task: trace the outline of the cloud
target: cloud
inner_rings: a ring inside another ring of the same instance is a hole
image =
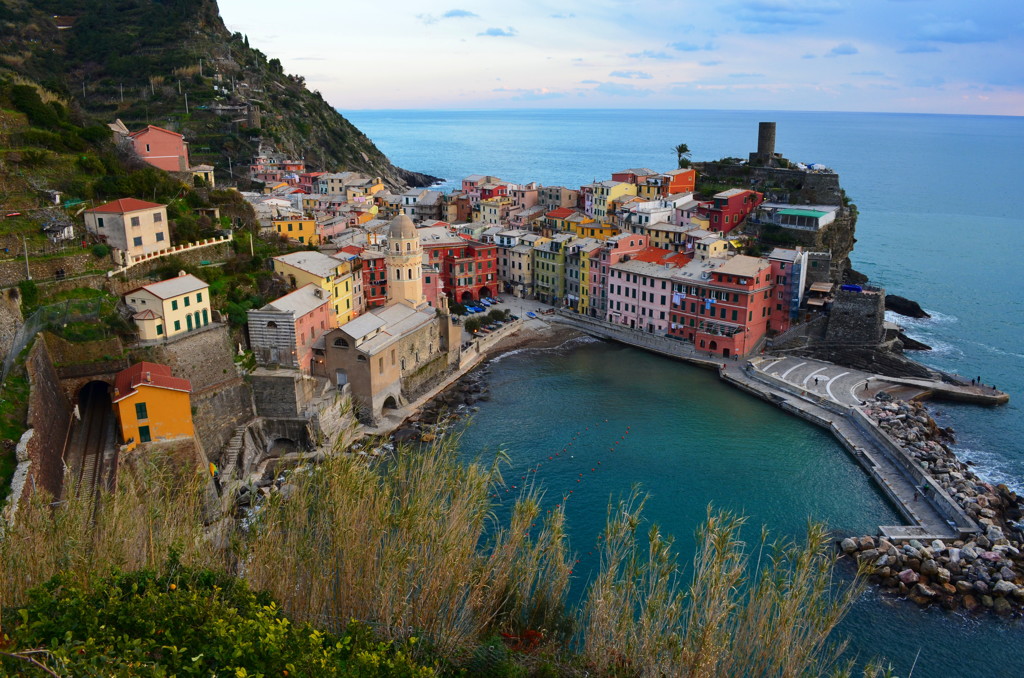
[[[478,36],[491,37],[513,37],[517,35],[517,30],[511,26],[506,29],[491,27],[477,34]]]
[[[917,39],[932,41],[962,44],[993,41],[994,36],[982,32],[973,20],[967,19],[962,21],[935,22],[921,26],[916,33]]]
[[[666,52],[660,51],[645,50],[641,52],[631,53],[626,55],[631,58],[644,59],[669,60],[675,58]]]
[[[715,45],[710,41],[702,45],[682,41],[669,44],[668,46],[679,51],[687,52],[700,51],[704,50],[707,51],[711,51],[715,49]]]
[[[801,59],[806,59],[804,60],[811,59],[815,59],[816,55],[808,53],[809,54],[806,54],[802,55]]]
[[[593,89],[593,91],[612,96],[627,97],[642,97],[650,95],[654,92],[649,89],[639,88],[634,85],[610,82],[603,82]]]
[[[898,53],[905,54],[928,53],[935,53],[943,51],[937,47],[929,45],[910,45],[898,50]]]
[[[551,90],[547,88],[523,89],[497,88],[491,92],[515,94],[511,99],[514,100],[528,100],[532,101],[553,99],[567,96],[567,92],[555,90]]]
[[[859,49],[850,43],[841,43],[830,50],[825,56],[830,57],[845,56],[859,54]]]
[[[731,11],[731,16],[738,21],[747,24],[742,30],[747,33],[765,33],[776,32],[802,26],[818,25],[824,22],[826,16],[837,14],[845,10],[840,0],[740,0],[727,6]]]
[[[609,76],[630,79],[650,79],[654,76],[650,74],[642,71],[628,70],[618,70],[610,73]]]
[[[429,14],[417,14],[415,17],[425,24],[433,24],[445,19],[462,18],[479,18],[479,16],[473,12],[461,9],[452,9],[444,13],[439,17]]]
[[[709,61],[700,61],[698,65],[707,67],[716,66],[722,64],[723,62],[719,60],[713,60]]]
[[[749,73],[739,72],[737,73],[732,73],[728,74],[728,77],[733,78],[761,78],[766,77],[761,73]]]
[[[575,18],[576,15],[573,13],[558,13],[554,14],[550,14],[550,18],[559,19],[564,19]]]
[[[909,84],[914,87],[933,88],[940,88],[946,82],[944,78],[936,75],[931,77],[912,80]]]

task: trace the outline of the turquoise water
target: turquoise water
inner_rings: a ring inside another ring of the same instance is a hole
[[[666,170],[675,165],[674,144],[688,143],[696,160],[745,155],[756,147],[757,121],[778,121],[777,150],[792,160],[824,163],[839,171],[844,188],[860,209],[854,266],[891,291],[918,300],[934,317],[929,321],[904,321],[910,333],[937,348],[922,361],[987,381],[1012,394],[1010,406],[992,409],[936,403],[937,419],[959,430],[958,454],[975,462],[980,475],[1024,490],[1024,424],[1019,403],[1024,394],[1024,352],[1020,340],[1024,303],[1018,249],[1024,218],[1015,200],[1024,171],[1024,119],[964,116],[724,111],[361,111],[345,114],[399,165],[450,179],[449,187],[471,173],[490,173],[512,181],[577,186],[630,166]],[[622,446],[630,455],[613,453],[599,465],[550,463],[536,473],[552,498],[574,488],[568,507],[573,543],[581,558],[581,578],[610,495],[623,495],[635,481],[653,492],[647,515],[676,536],[685,562],[693,529],[708,503],[744,511],[779,534],[797,535],[808,515],[827,520],[836,533],[869,531],[894,518],[891,510],[840,447],[821,431],[727,387],[703,371],[633,351],[598,345],[553,354],[521,353],[498,362],[493,369],[494,400],[483,405],[463,444],[468,453],[507,444],[519,469],[540,461],[582,429],[579,445],[593,448],[632,427]],[[1001,676],[1000,663],[1018,659],[1024,646],[1024,624],[987,619],[982,622],[936,611],[924,612],[867,594],[841,628],[860,657],[880,653],[892,659],[904,676],[921,649],[914,675],[946,675],[979,671]]]

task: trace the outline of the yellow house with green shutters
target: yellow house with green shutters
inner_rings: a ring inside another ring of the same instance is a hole
[[[291,285],[297,289],[311,283],[316,285],[329,294],[332,308],[339,326],[350,321],[358,315],[356,292],[361,296],[361,262],[358,257],[350,258],[339,258],[316,251],[299,251],[273,258],[274,271],[284,277]]]
[[[123,298],[126,305],[133,309],[133,319],[139,332],[139,339],[143,341],[162,340],[206,326],[211,320],[209,285],[193,275],[180,272],[178,276],[134,289],[125,294]]]
[[[579,254],[579,299],[577,309],[580,314],[589,316],[590,300],[591,262],[591,256],[597,252],[601,246],[599,243],[593,243],[592,245],[581,247]]]
[[[317,232],[316,221],[311,218],[292,218],[290,219],[275,219],[272,221],[275,231],[278,235],[286,238],[292,241],[307,245],[320,245],[320,239]]]

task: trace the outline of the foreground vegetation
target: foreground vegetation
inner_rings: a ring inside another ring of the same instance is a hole
[[[519,497],[507,523],[497,521],[489,498],[501,482],[500,464],[458,463],[451,439],[423,451],[406,451],[375,469],[354,455],[334,455],[317,467],[290,474],[285,490],[275,494],[234,532],[203,527],[210,496],[206,479],[158,452],[121,467],[117,489],[98,504],[74,497],[53,506],[40,496],[24,507],[0,544],[0,598],[6,642],[4,668],[34,675],[192,675],[420,675],[793,676],[848,675],[828,637],[859,590],[858,585],[835,585],[826,532],[812,525],[805,543],[769,543],[765,534],[752,546],[741,541],[742,518],[712,511],[700,533],[692,565],[686,574],[677,566],[670,541],[654,525],[643,531],[643,497],[636,493],[610,506],[599,567],[578,610],[568,601],[572,562],[561,508],[544,514],[539,493],[528,491]]]

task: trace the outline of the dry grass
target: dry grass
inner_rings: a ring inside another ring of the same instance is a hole
[[[177,78],[189,78],[200,73],[202,68],[197,64],[195,65],[177,68],[172,70],[172,75]]]
[[[739,535],[745,519],[723,512],[708,511],[708,519],[698,532],[691,579],[684,589],[671,550],[671,541],[662,536],[655,525],[649,530],[646,549],[638,537],[644,500],[635,491],[628,499],[610,508],[599,573],[586,598],[583,631],[585,659],[603,675],[656,676],[816,676],[851,670],[836,664],[843,645],[829,646],[828,637],[862,589],[860,583],[842,587],[832,580],[834,561],[826,531],[821,525],[810,524],[805,543],[785,542],[770,544],[765,530],[755,548],[756,562]]]
[[[446,655],[497,629],[562,627],[570,567],[563,524],[564,516],[558,511],[540,523],[538,497],[530,493],[519,498],[508,526],[493,529],[490,496],[500,479],[498,465],[460,464],[456,458],[455,441],[447,438],[422,452],[405,451],[385,469],[374,469],[350,454],[334,456],[312,472],[293,475],[289,481],[295,489],[287,501],[273,501],[267,506],[243,549],[244,574],[256,588],[269,590],[296,617],[340,629],[352,618],[374,623],[384,638],[405,637],[412,631],[429,639],[437,650]]]
[[[61,572],[71,574],[79,585],[89,588],[95,579],[108,576],[112,569],[131,570],[157,567],[163,563],[172,549],[181,554],[182,562],[200,567],[223,567],[223,559],[210,544],[203,532],[203,512],[205,477],[183,470],[162,454],[150,454],[121,465],[116,492],[102,494],[98,507],[92,496],[78,497],[73,482],[67,492],[68,499],[56,503],[42,491],[20,506],[15,524],[7,528],[0,540],[0,604],[7,606],[24,601],[26,592]]]

